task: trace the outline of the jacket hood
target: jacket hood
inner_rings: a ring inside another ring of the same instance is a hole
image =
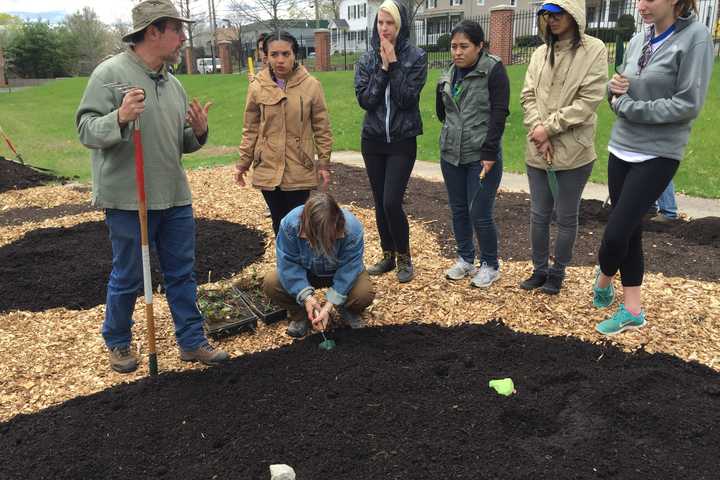
[[[552,3],[559,6],[573,17],[579,28],[580,37],[585,33],[586,27],[586,7],[585,0],[551,0],[542,3]],[[549,31],[546,20],[542,16],[538,15],[538,27],[541,37],[544,41],[548,41]]]
[[[396,45],[397,51],[401,50],[404,45],[407,44],[410,36],[409,15],[407,9],[404,4],[395,1],[400,13],[401,21],[401,27],[397,38]],[[378,14],[376,14],[373,25],[373,31],[371,39],[371,45],[373,49],[378,50],[380,46],[379,34],[377,28],[377,20]]]
[[[297,66],[291,75],[287,80],[287,86],[290,87],[299,84],[309,76],[307,69],[302,65],[298,64]],[[277,85],[270,72],[270,68],[264,68],[257,74],[256,79],[262,86],[273,87]]]

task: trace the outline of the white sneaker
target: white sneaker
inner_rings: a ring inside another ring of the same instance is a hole
[[[499,269],[495,269],[489,266],[484,262],[483,262],[477,274],[472,278],[471,283],[472,286],[482,288],[486,288],[490,286],[493,282],[500,278],[500,274]]]
[[[477,268],[472,264],[459,257],[455,264],[449,269],[445,273],[447,278],[453,280],[460,280],[468,276],[474,276],[477,272]]]

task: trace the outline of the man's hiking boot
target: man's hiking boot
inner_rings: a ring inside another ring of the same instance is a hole
[[[405,283],[410,282],[414,278],[415,274],[410,254],[401,254],[397,253],[397,278],[400,283]]]
[[[115,371],[121,373],[129,373],[135,371],[138,366],[138,361],[134,354],[132,353],[130,345],[126,345],[122,346],[117,346],[109,349],[109,360],[111,368]]]
[[[206,365],[218,365],[224,363],[229,359],[229,355],[223,351],[215,348],[206,341],[196,348],[197,349],[187,351],[180,348],[180,360],[188,362],[194,362],[198,361]]]

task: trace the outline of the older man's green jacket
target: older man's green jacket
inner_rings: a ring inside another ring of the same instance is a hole
[[[179,81],[164,68],[158,72],[152,70],[130,49],[109,59],[98,66],[91,76],[76,114],[76,123],[81,143],[92,150],[93,205],[102,208],[133,210],[138,208],[135,174],[135,150],[132,133],[133,123],[121,128],[118,122],[118,110],[122,101],[122,94],[116,89],[104,86],[112,82],[120,82],[143,88],[146,93],[146,105],[140,121],[145,164],[145,181],[148,209],[158,210],[191,204],[191,194],[186,175],[181,162],[182,154],[196,151],[205,143],[206,137],[198,139],[186,121],[188,102],[186,94]]]

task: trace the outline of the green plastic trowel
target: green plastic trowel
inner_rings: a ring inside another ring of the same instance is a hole
[[[329,350],[327,351],[334,349],[336,345],[335,341],[331,339],[329,339],[325,336],[324,332],[321,332],[322,335],[324,339],[319,345],[319,348],[325,350]]]

